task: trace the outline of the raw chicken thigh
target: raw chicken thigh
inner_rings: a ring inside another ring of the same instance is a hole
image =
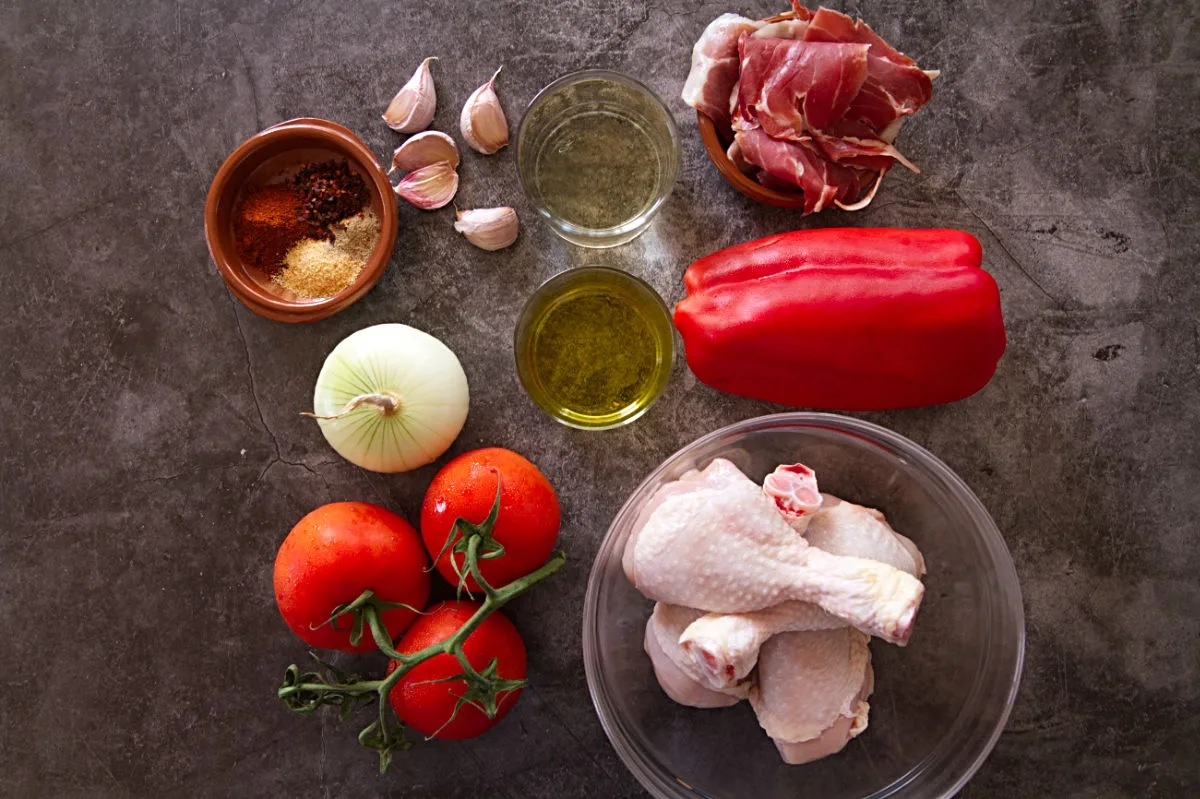
[[[699,708],[713,708],[733,705],[748,695],[749,685],[732,685],[715,690],[704,685],[695,660],[679,646],[681,632],[703,613],[686,607],[657,603],[653,613],[647,622],[644,647],[652,662],[656,678],[666,694],[676,703]]]
[[[774,502],[729,462],[718,459],[697,476],[669,485],[670,495],[651,499],[654,508],[630,536],[622,564],[631,582],[649,599],[715,612],[732,613],[758,610],[792,599],[811,601],[863,631],[893,642],[906,642],[924,590],[920,580],[883,563],[859,558],[832,555],[809,545],[780,515]]]
[[[762,649],[758,664],[758,679],[749,696],[761,726],[775,742],[785,762],[792,764],[805,763],[840,751],[848,741],[867,728],[869,706],[866,700],[873,689],[873,675],[867,635],[848,627],[840,629],[808,632],[783,633],[768,640]]]
[[[815,515],[805,531],[805,537],[810,545],[836,555],[851,555],[883,562],[919,578],[925,574],[924,559],[914,543],[892,529],[879,511],[844,501],[832,495],[822,494],[820,512]]]
[[[658,601],[646,627],[645,646],[662,689],[676,702],[699,708],[725,707],[748,697],[760,722],[788,764],[806,763],[836,753],[866,728],[874,676],[868,644],[871,633],[904,645],[923,592],[924,559],[914,543],[890,528],[882,513],[819,492],[814,472],[802,464],[779,466],[759,487],[730,462],[718,458],[702,471],[693,470],[661,488],[642,508],[622,557],[625,573],[643,594]]]

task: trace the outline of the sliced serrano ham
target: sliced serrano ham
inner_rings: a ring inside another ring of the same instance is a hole
[[[738,101],[733,122],[734,130],[746,130],[761,127],[772,137],[795,140],[804,138],[808,129],[824,130],[844,117],[859,94],[867,75],[869,45],[858,43],[814,43],[803,41],[742,36],[739,41],[741,72]]]
[[[854,169],[836,163],[826,158],[810,139],[795,141],[775,139],[761,129],[737,131],[735,139],[745,160],[777,179],[801,188],[804,194],[806,214],[818,212],[836,201],[845,204],[853,203],[860,191],[859,175]]]
[[[875,171],[886,171],[897,161],[915,173],[921,172],[892,145],[877,137],[871,136],[860,138],[851,136],[841,137],[813,132],[812,138],[826,156],[833,161],[850,166],[860,167]]]
[[[738,41],[740,36],[763,27],[764,23],[729,13],[720,16],[708,25],[693,48],[690,71],[682,92],[682,99],[689,105],[703,113],[720,126],[728,126],[731,93],[738,79],[739,69]]]
[[[881,131],[898,118],[914,113],[932,98],[932,81],[930,75],[919,68],[913,60],[897,50],[882,39],[863,20],[853,20],[847,15],[822,7],[812,17],[805,29],[805,41],[833,43],[859,43],[869,45],[868,76],[859,95],[845,115],[847,119],[865,121],[877,131]]]
[[[884,58],[868,55],[868,75],[860,92],[845,114],[845,119],[865,122],[877,131],[882,130],[899,118],[913,114],[932,98],[932,81],[928,74],[915,66],[901,65]]]
[[[915,61],[897,50],[880,37],[862,20],[853,20],[847,15],[821,6],[815,14],[805,9],[805,13],[810,15],[806,29],[806,39],[814,41],[841,42],[859,42],[871,45],[873,55],[893,61],[898,64],[915,66]],[[793,0],[793,7],[805,8],[797,0]]]

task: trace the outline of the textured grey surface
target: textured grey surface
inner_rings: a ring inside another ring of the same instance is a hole
[[[703,155],[689,112],[678,98],[691,44],[707,21],[726,9],[764,15],[782,3],[701,3],[692,8],[626,0],[574,4],[17,2],[0,7],[0,153],[0,257],[8,305],[0,320],[5,417],[0,422],[0,794],[11,796],[576,796],[639,796],[596,721],[585,688],[578,635],[585,579],[599,539],[624,497],[656,463],[701,433],[775,408],[714,393],[678,366],[665,399],[633,427],[601,434],[570,431],[541,416],[516,385],[508,337],[523,297],[554,272],[579,263],[613,263],[645,277],[673,301],[686,263],[718,247],[803,224],[959,226],[979,235],[1002,291],[1011,345],[992,384],[972,399],[947,407],[867,415],[938,453],[976,490],[1005,533],[1025,587],[1029,636],[1025,679],[1007,733],[964,795],[1116,797],[1195,794],[1200,733],[1200,374],[1198,185],[1200,48],[1194,5],[1183,1],[1001,2],[934,0],[845,4],[924,65],[943,69],[933,104],[903,132],[901,145],[923,174],[894,173],[869,211],[802,222],[792,213],[753,206],[727,187]],[[532,653],[531,688],[502,729],[473,743],[421,746],[383,779],[346,725],[289,715],[272,696],[285,666],[304,654],[276,615],[269,577],[275,549],[292,523],[311,508],[335,498],[377,501],[413,517],[433,467],[400,477],[366,474],[335,457],[312,424],[300,418],[325,353],[348,332],[382,321],[404,321],[441,337],[461,355],[473,389],[471,417],[453,451],[494,444],[517,448],[540,464],[564,498],[566,570],[512,609]],[[205,189],[227,152],[258,129],[297,115],[329,117],[357,130],[381,157],[399,142],[377,115],[424,55],[439,55],[437,128],[455,131],[460,103],[503,62],[499,89],[512,122],[540,86],[576,67],[610,67],[638,76],[669,102],[684,136],[683,170],[675,193],[646,237],[611,252],[581,252],[552,237],[522,202],[511,147],[493,158],[465,155],[459,206],[515,204],[526,226],[515,248],[493,255],[473,250],[451,230],[452,212],[403,209],[399,246],[381,285],[356,306],[323,323],[293,327],[262,320],[231,299],[208,259],[201,230]]]

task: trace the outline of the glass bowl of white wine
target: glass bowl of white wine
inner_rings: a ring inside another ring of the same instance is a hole
[[[522,120],[517,139],[518,170],[525,190],[532,204],[561,238],[583,247],[600,248],[623,244],[643,233],[670,194],[678,175],[680,160],[678,132],[668,108],[643,83],[619,73],[603,70],[586,70],[563,76],[546,87],[532,100]]]

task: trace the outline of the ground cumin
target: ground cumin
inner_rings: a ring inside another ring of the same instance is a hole
[[[284,268],[272,277],[273,282],[305,299],[320,299],[334,295],[352,284],[362,270],[374,249],[379,237],[379,219],[369,208],[343,221],[332,228],[333,240],[303,239],[286,252]]]

